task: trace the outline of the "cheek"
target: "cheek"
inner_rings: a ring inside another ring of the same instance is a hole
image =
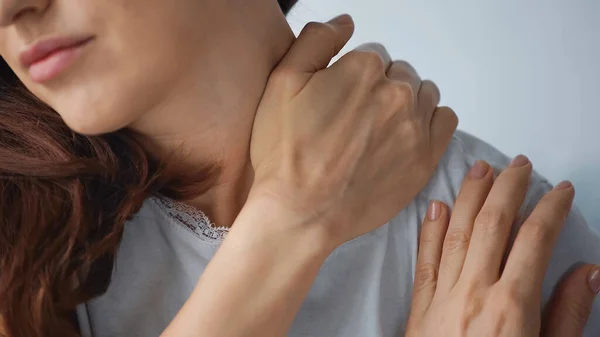
[[[68,125],[75,131],[82,134],[94,135],[112,132],[132,125],[157,108],[166,98],[178,77],[176,71],[167,67],[160,67],[153,58],[146,58],[141,56],[137,58],[116,56],[115,61],[108,64],[90,62],[89,66],[81,76],[71,84],[52,93],[48,101],[53,108],[58,111]]]
[[[80,88],[67,96],[59,94],[52,97],[49,103],[59,114],[67,125],[75,132],[86,135],[98,135],[112,132],[127,126],[135,120],[138,114],[134,107],[125,105],[128,101],[115,96],[103,98],[96,95],[99,91],[90,91],[89,88]]]
[[[155,107],[164,99],[173,83],[179,76],[180,71],[173,67],[174,62],[165,62],[166,56],[158,50],[148,53],[150,46],[143,43],[143,39],[137,41],[127,34],[114,35],[105,34],[100,36],[89,47],[81,61],[71,69],[64,77],[46,85],[27,83],[30,90],[57,111],[69,127],[80,134],[93,135],[108,133],[132,125]]]
[[[72,81],[49,95],[49,104],[59,112],[67,124],[76,132],[89,135],[106,133],[130,126],[138,121],[158,107],[173,91],[185,71],[182,60],[174,63],[174,58],[169,51],[178,48],[156,48],[152,44],[158,40],[130,39],[127,33],[113,39],[108,39],[106,44],[98,44],[96,53],[90,57],[84,68],[74,76]]]
[[[121,74],[117,71],[106,71],[101,74],[77,85],[73,85],[55,92],[38,94],[42,99],[61,115],[64,121],[73,131],[87,135],[96,135],[108,133],[127,127],[141,118],[151,110],[156,103],[156,95],[149,96],[144,93],[156,92],[154,88],[148,87],[146,83],[134,80],[135,76],[129,77],[115,76]]]

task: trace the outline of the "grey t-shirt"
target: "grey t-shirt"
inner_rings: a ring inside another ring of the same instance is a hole
[[[326,260],[289,331],[289,336],[334,337],[367,337],[402,336],[409,313],[420,226],[425,215],[429,199],[438,199],[452,205],[465,175],[477,159],[486,160],[498,171],[507,166],[510,160],[491,146],[463,132],[457,132],[439,166],[426,188],[399,214],[383,227],[342,245]],[[78,307],[77,313],[83,337],[146,336],[159,336],[183,305],[226,234],[226,230],[211,228],[201,214],[188,207],[163,198],[155,197],[147,200],[138,214],[126,226],[122,242],[116,258],[112,281],[104,295]],[[588,225],[578,210],[573,209],[556,246],[543,288],[545,301],[562,274],[574,264],[583,261],[600,264],[600,239]],[[552,186],[539,175],[534,174],[529,192],[522,209],[520,223],[533,209],[538,201]],[[586,331],[585,337],[600,336],[600,301],[597,301]]]

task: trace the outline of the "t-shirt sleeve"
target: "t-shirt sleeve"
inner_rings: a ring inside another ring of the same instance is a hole
[[[546,275],[543,287],[543,293],[544,303],[549,299],[555,286],[564,275],[568,271],[579,263],[587,263],[600,264],[600,238],[596,232],[590,227],[578,209],[574,205],[568,217],[554,249],[549,268]],[[533,182],[524,205],[523,220],[531,213],[539,201],[552,187],[546,180],[538,180]],[[596,337],[600,336],[600,300],[597,299],[585,331],[584,337]]]

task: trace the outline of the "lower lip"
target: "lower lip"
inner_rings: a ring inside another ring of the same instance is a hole
[[[65,71],[81,56],[83,49],[88,43],[88,40],[75,46],[58,50],[52,53],[46,57],[32,64],[29,68],[29,73],[30,77],[34,82],[41,83],[49,81],[55,78]]]

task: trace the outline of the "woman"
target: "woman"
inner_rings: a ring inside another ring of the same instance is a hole
[[[440,99],[433,83],[424,81],[405,63],[393,63],[385,77],[385,65],[374,52],[353,53],[329,69],[322,70],[352,34],[352,25],[344,16],[328,27],[312,25],[288,53],[294,37],[279,8],[288,9],[292,2],[258,1],[150,1],[0,0],[0,53],[29,90],[59,114],[53,112],[27,94],[12,90],[0,109],[2,190],[0,308],[6,329],[13,335],[67,335],[73,330],[68,316],[76,305],[78,330],[83,336],[159,335],[169,325],[166,335],[201,331],[208,336],[228,328],[252,327],[262,336],[286,331],[293,318],[290,335],[387,336],[406,329],[419,229],[429,199],[454,200],[462,177],[479,156],[498,168],[508,165],[508,160],[494,149],[463,133],[452,136],[456,122],[450,109],[435,108]],[[577,212],[571,212],[543,287],[546,299],[557,280],[573,263],[584,259],[599,260],[598,242]],[[535,174],[523,214],[527,214],[550,186]],[[527,160],[521,156],[514,162],[527,166]],[[591,324],[591,335],[599,328]]]

